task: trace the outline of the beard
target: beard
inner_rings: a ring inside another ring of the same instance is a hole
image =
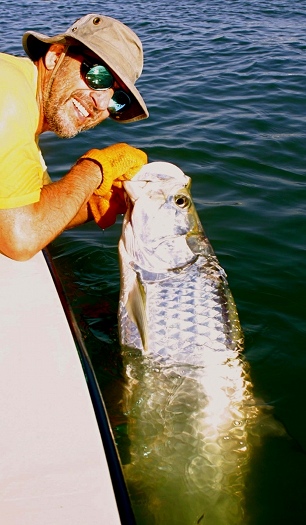
[[[48,129],[61,138],[73,138],[79,133],[90,129],[101,123],[107,116],[101,118],[101,114],[96,110],[91,117],[87,117],[83,123],[78,122],[75,116],[70,116],[74,106],[72,101],[73,95],[68,99],[53,94],[53,90],[51,88],[50,95],[44,105],[44,116],[48,125]],[[85,103],[83,94],[77,91],[74,95],[78,95],[78,101],[83,99]],[[69,102],[70,104],[70,114],[69,111]]]
[[[45,110],[45,117],[48,124],[49,130],[53,132],[61,138],[72,138],[76,136],[82,130],[73,125],[62,107],[57,107],[56,109],[52,108],[48,109],[48,114]]]
[[[55,133],[58,137],[63,138],[73,138],[84,129],[77,127],[72,124],[63,108],[56,108],[56,110],[50,114],[47,119],[49,130]]]
[[[74,138],[77,134],[83,130],[83,127],[78,125],[70,117],[67,111],[67,107],[68,99],[64,100],[63,97],[57,95],[55,90],[53,88],[53,82],[49,89],[49,95],[44,105],[44,116],[48,126],[48,129],[54,133],[61,138]]]
[[[78,120],[74,111],[74,106],[72,101],[75,94],[80,102],[83,98],[84,103],[92,107],[92,102],[86,99],[83,89],[72,93],[72,87],[67,78],[69,79],[68,69],[64,61],[57,73],[54,77],[50,79],[43,101],[44,109],[44,116],[49,130],[53,132],[61,138],[73,138],[79,133],[94,127],[107,117],[101,118],[101,113],[92,108],[93,114],[89,117],[87,117],[83,123]],[[67,93],[71,94],[67,99]]]

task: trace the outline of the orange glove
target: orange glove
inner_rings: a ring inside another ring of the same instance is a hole
[[[100,165],[103,177],[100,185],[94,192],[92,196],[89,200],[89,205],[96,223],[103,229],[115,223],[117,214],[125,213],[126,209],[122,184],[123,180],[130,180],[148,160],[147,155],[141,150],[124,143],[118,143],[103,149],[92,149],[80,158],[96,160]]]
[[[95,221],[100,228],[104,229],[112,225],[116,222],[116,218],[118,214],[124,214],[126,211],[126,205],[124,197],[124,192],[122,188],[113,187],[105,196],[96,195],[95,193],[90,197],[89,202],[90,209]]]

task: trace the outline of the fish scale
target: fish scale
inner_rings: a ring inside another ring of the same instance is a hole
[[[179,360],[180,356],[178,349],[183,345],[203,344],[202,338],[203,334],[199,333],[198,327],[206,327],[211,339],[218,328],[222,330],[223,324],[222,313],[219,305],[218,296],[215,296],[217,306],[207,308],[206,303],[214,302],[214,295],[205,282],[205,277],[200,279],[195,276],[194,266],[175,277],[171,277],[164,281],[156,283],[146,283],[146,307],[149,321],[149,347],[152,343],[152,350],[155,354],[161,346],[166,347],[169,354]],[[167,302],[167,316],[163,315],[161,311],[161,303]],[[213,330],[207,326],[210,320],[214,323]],[[158,336],[154,337],[155,329]],[[163,330],[157,328],[162,326]],[[201,301],[201,307],[198,306]],[[154,330],[150,329],[152,325]]]
[[[207,272],[208,263],[206,258],[199,256],[196,263],[177,272],[171,272],[163,278],[159,275],[157,280],[153,282],[151,273],[148,281],[138,276],[144,289],[145,297],[145,310],[148,321],[148,351],[156,356],[166,356],[176,361],[201,365],[205,365],[205,352],[207,348],[217,351],[227,351],[226,358],[230,349],[237,351],[237,346],[241,345],[241,340],[231,340],[231,317],[226,297],[223,290],[227,285],[223,270],[216,266],[210,265]],[[125,320],[121,311],[122,327],[121,336],[124,345],[139,349],[143,348],[137,328],[125,311]]]

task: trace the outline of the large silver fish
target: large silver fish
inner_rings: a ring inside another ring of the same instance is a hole
[[[243,345],[243,337],[236,308],[225,275],[203,230],[190,194],[190,178],[172,164],[158,162],[145,165],[131,181],[124,183],[129,201],[119,245],[121,272],[121,288],[119,306],[119,330],[126,375],[126,388],[123,402],[128,421],[128,432],[131,444],[131,460],[124,468],[127,482],[140,524],[175,525],[179,524],[238,525],[243,522],[243,498],[244,480],[250,454],[250,444],[254,439],[250,430],[258,413],[254,402],[245,364],[240,355]]]
[[[236,308],[225,275],[202,228],[190,194],[190,178],[175,166],[167,163],[152,163],[143,167],[132,181],[125,183],[125,188],[132,204],[124,220],[123,232],[119,245],[122,278],[119,317],[121,344],[144,350],[148,353],[178,362],[198,365],[205,364],[208,355],[222,352],[222,359],[230,357],[242,348],[243,338]]]

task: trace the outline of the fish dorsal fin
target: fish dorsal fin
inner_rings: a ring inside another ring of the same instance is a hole
[[[138,278],[136,277],[134,281],[133,285],[128,295],[128,299],[126,305],[126,309],[128,314],[130,318],[138,328],[142,343],[145,351],[148,349],[148,325],[146,313],[145,308],[145,292],[143,287]]]

